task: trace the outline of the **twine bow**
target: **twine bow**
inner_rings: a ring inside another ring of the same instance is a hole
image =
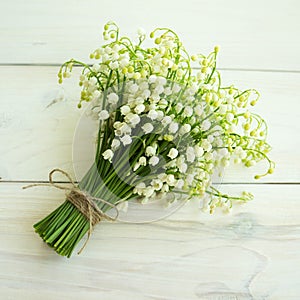
[[[49,186],[57,188],[62,190],[69,191],[66,195],[66,199],[74,205],[89,221],[90,225],[88,233],[88,237],[81,249],[79,250],[78,254],[80,254],[87,244],[89,240],[94,227],[98,223],[103,219],[111,221],[116,221],[119,215],[119,211],[115,205],[103,199],[91,196],[91,195],[84,191],[81,191],[76,185],[68,173],[58,168],[52,170],[49,174],[49,183],[37,183],[28,185],[23,187],[23,189],[39,186]],[[55,183],[53,180],[53,174],[57,172],[60,173],[67,177],[72,186],[71,188],[60,184]],[[103,203],[116,210],[116,217],[111,217],[105,213],[98,207],[97,202]]]

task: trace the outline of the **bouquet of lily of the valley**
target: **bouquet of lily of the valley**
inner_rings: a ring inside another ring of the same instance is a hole
[[[164,197],[169,193],[185,194],[187,198],[209,196],[208,207],[212,213],[217,206],[229,209],[234,201],[246,201],[252,199],[252,195],[245,191],[239,196],[232,196],[222,193],[212,185],[212,176],[216,170],[228,166],[230,162],[241,163],[248,167],[261,160],[266,160],[269,166],[264,175],[255,175],[256,179],[273,172],[274,164],[267,155],[271,148],[266,142],[267,125],[260,116],[249,111],[247,107],[255,105],[259,98],[259,93],[253,89],[242,91],[232,85],[222,87],[220,74],[216,68],[217,47],[207,57],[201,54],[189,55],[175,32],[167,28],[158,28],[149,34],[154,41],[153,48],[142,47],[147,35],[139,29],[137,44],[125,36],[120,36],[119,29],[115,23],[109,22],[104,27],[104,38],[108,42],[90,54],[90,58],[95,60],[94,64],[88,64],[72,59],[62,65],[58,74],[60,83],[70,75],[74,66],[82,66],[79,84],[82,88],[79,108],[86,102],[90,102],[89,113],[99,124],[94,163],[78,185],[74,184],[66,196],[66,201],[47,217],[34,225],[36,232],[59,254],[69,257],[77,244],[102,219],[114,219],[106,214],[112,208],[117,209],[118,204],[137,199],[144,203],[150,200]],[[196,63],[198,67],[194,71],[190,65]]]

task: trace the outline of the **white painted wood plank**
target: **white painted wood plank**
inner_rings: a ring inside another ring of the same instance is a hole
[[[63,200],[63,192],[49,188],[38,188],[22,191],[21,184],[0,183],[0,229],[2,241],[0,245],[0,258],[1,296],[5,299],[39,299],[42,293],[44,299],[89,299],[171,299],[298,299],[300,295],[300,261],[299,252],[300,242],[299,201],[300,185],[249,185],[256,196],[255,200],[245,205],[235,207],[230,215],[217,214],[212,216],[203,213],[199,210],[197,201],[191,202],[175,214],[163,221],[143,225],[115,223],[105,223],[98,225],[85,251],[79,256],[75,255],[70,260],[60,257],[54,253],[33,233],[32,224],[58,205]],[[225,185],[223,189],[230,193],[238,192],[245,187],[240,185]]]
[[[81,112],[76,108],[76,102],[78,95],[78,90],[76,86],[76,78],[67,80],[61,88],[56,82],[57,67],[0,67],[0,74],[0,176],[4,180],[46,180],[48,172],[55,167],[60,167],[72,173],[72,140],[76,124]],[[241,72],[223,71],[224,84],[235,82],[242,88],[257,87],[263,96],[256,108],[266,119],[269,125],[270,136],[269,140],[273,147],[271,156],[277,163],[276,173],[261,180],[267,182],[300,182],[300,134],[300,94],[299,87],[300,74],[289,73]],[[251,169],[239,168],[233,166],[225,172],[224,182],[254,182],[253,174],[264,169],[266,165],[262,164]],[[46,108],[54,99],[61,96],[66,99]]]
[[[270,0],[266,1],[255,0],[251,1],[228,0],[225,5],[223,0],[208,1],[210,0],[163,1],[155,0],[142,3],[138,0],[120,1],[100,1],[96,0],[82,1],[70,1],[49,0],[43,1],[31,0],[25,1],[18,0],[14,1],[2,1],[0,12],[0,63],[59,63],[71,57],[86,59],[92,49],[98,47],[104,23],[111,19],[116,21],[122,27],[122,32],[134,37],[136,28],[142,26],[150,32],[156,26],[170,27],[179,33],[187,47],[192,52],[197,51],[208,52],[217,44],[221,45],[220,66],[228,68],[279,69],[300,70],[300,31],[299,27],[300,5],[298,0],[274,1]]]

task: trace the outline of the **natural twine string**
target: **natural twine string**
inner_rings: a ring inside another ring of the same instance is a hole
[[[111,221],[116,221],[119,215],[119,211],[117,207],[113,204],[103,199],[94,197],[90,195],[86,192],[80,190],[76,185],[68,173],[60,169],[57,168],[52,170],[49,174],[49,183],[37,183],[28,185],[23,187],[23,189],[39,186],[49,186],[57,188],[62,190],[69,191],[66,195],[66,199],[76,207],[89,221],[90,225],[87,239],[82,247],[77,254],[80,254],[87,244],[89,240],[94,227],[98,223],[103,219]],[[60,173],[67,177],[72,186],[71,188],[60,184],[55,183],[53,180],[53,174],[57,172]],[[98,207],[97,202],[103,203],[116,210],[116,217],[111,217],[105,213]]]

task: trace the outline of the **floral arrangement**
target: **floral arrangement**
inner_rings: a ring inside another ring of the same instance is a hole
[[[171,192],[185,194],[187,198],[209,196],[208,206],[211,213],[218,207],[229,209],[235,201],[245,202],[253,198],[252,193],[244,192],[238,196],[232,196],[222,193],[212,185],[212,176],[217,170],[228,166],[231,161],[250,167],[259,161],[266,160],[268,164],[266,173],[254,176],[257,179],[273,172],[274,164],[267,156],[271,146],[266,142],[267,125],[260,116],[249,111],[249,106],[254,106],[259,98],[259,93],[253,89],[242,91],[234,86],[222,86],[220,74],[216,67],[216,60],[219,48],[215,47],[213,52],[206,56],[201,54],[189,55],[176,33],[169,28],[158,28],[149,34],[154,41],[153,47],[142,47],[146,36],[144,30],[139,30],[137,44],[125,36],[120,36],[119,27],[113,22],[108,22],[104,27],[104,39],[108,42],[89,55],[96,62],[92,65],[72,59],[63,64],[58,72],[59,83],[70,76],[74,66],[82,66],[79,84],[82,88],[78,109],[86,102],[90,103],[90,114],[99,124],[95,161],[82,180],[70,190],[64,203],[48,216],[33,226],[37,233],[59,254],[70,257],[75,247],[86,233],[90,234],[93,227],[104,218],[113,219],[107,216],[106,212],[117,205],[133,199],[139,199],[144,203],[154,198],[160,198]],[[192,70],[191,63],[198,64],[198,69]]]

